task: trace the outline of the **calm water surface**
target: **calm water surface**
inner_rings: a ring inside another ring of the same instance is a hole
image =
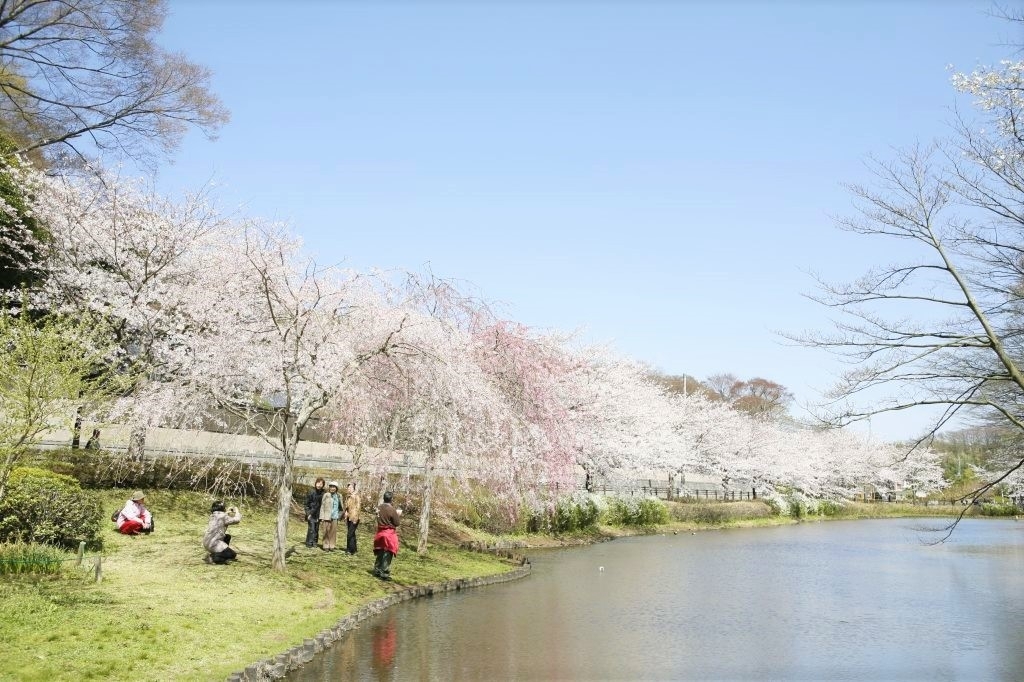
[[[590,547],[533,553],[533,575],[521,581],[404,603],[370,620],[319,659],[288,678],[295,680],[1024,680],[1024,521],[965,520],[947,544],[929,545],[938,536],[920,530],[935,520],[891,520],[815,523],[794,526],[622,539]]]

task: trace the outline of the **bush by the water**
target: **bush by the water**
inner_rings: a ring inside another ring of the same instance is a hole
[[[819,500],[814,511],[821,516],[832,517],[842,516],[844,512],[843,505],[838,502],[830,500]]]
[[[552,522],[552,529],[556,532],[566,532],[591,528],[597,523],[600,513],[598,506],[593,499],[588,496],[581,498],[563,498],[556,506]]]
[[[0,543],[0,575],[37,574],[54,574],[60,572],[63,563],[67,555],[55,547],[46,545],[19,543]]]
[[[1006,500],[1002,501],[994,501],[983,503],[980,508],[980,514],[984,516],[1015,516],[1021,512],[1012,501]]]
[[[70,476],[32,467],[23,467],[12,470],[4,497],[0,502],[0,541],[42,543],[72,547],[83,541],[95,545],[98,541],[101,521],[105,515],[96,496],[82,489],[78,481]]]
[[[531,512],[527,521],[526,530],[530,532],[542,532],[565,533],[590,529],[596,526],[601,514],[601,509],[593,497],[585,493],[578,493],[571,496],[561,498],[553,505],[538,511]]]
[[[610,525],[635,526],[650,526],[664,524],[669,521],[669,514],[666,505],[659,499],[647,497],[613,497],[609,499],[607,509],[605,513],[605,521]]]

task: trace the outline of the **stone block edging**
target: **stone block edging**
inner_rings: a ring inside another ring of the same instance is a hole
[[[471,578],[459,578],[441,582],[422,585],[414,585],[392,592],[365,605],[309,639],[304,639],[303,643],[284,652],[248,666],[244,670],[228,675],[227,682],[264,682],[283,678],[288,671],[296,670],[345,636],[363,621],[382,612],[391,606],[411,599],[506,582],[522,578],[530,574],[532,568],[528,559],[503,548],[471,547],[465,546],[462,548],[491,553],[517,561],[520,565],[511,571],[494,575]]]

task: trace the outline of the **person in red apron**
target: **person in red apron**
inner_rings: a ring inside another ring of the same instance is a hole
[[[136,491],[118,514],[115,520],[118,532],[128,535],[137,535],[141,533],[150,533],[153,529],[153,518],[151,513],[145,505],[145,494],[141,491]]]
[[[383,580],[391,580],[390,573],[390,566],[393,558],[398,553],[399,545],[397,530],[400,521],[401,511],[392,505],[393,494],[389,491],[383,494],[383,502],[378,509],[377,520],[378,528],[373,543],[373,549],[376,557],[373,574]]]

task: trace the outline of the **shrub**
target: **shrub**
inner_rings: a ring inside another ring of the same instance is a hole
[[[101,520],[105,515],[96,496],[83,490],[75,478],[41,469],[25,467],[12,470],[5,496],[0,502],[0,541],[44,543],[65,546],[75,546],[83,540],[91,544],[97,544]]]
[[[540,510],[531,510],[526,517],[525,529],[529,532],[539,532],[562,533],[587,530],[595,526],[601,515],[601,508],[592,496],[586,493],[576,493],[571,496],[560,498],[552,505]]]
[[[20,543],[0,543],[0,575],[25,574],[54,574],[59,573],[67,555],[54,547],[43,545],[36,545]]]
[[[763,498],[763,502],[769,507],[772,516],[781,516],[783,511],[782,498],[775,496],[777,497],[767,497]]]
[[[803,500],[793,497],[792,497],[787,500],[788,510],[788,515],[797,519],[802,518],[806,512],[806,506]]]
[[[669,519],[668,509],[660,499],[647,497],[614,497],[609,500],[609,505],[606,514],[606,522],[612,525],[639,526],[649,526],[667,523]]]
[[[1020,510],[1010,501],[997,502],[996,501],[983,503],[980,508],[980,514],[986,516],[1014,516],[1020,513]]]
[[[599,516],[599,511],[595,501],[588,496],[581,498],[564,498],[556,505],[551,528],[556,532],[566,532],[586,529],[592,527],[597,523]]]
[[[822,516],[831,517],[842,516],[845,510],[842,504],[831,500],[821,500],[817,502],[816,509],[816,513]]]

